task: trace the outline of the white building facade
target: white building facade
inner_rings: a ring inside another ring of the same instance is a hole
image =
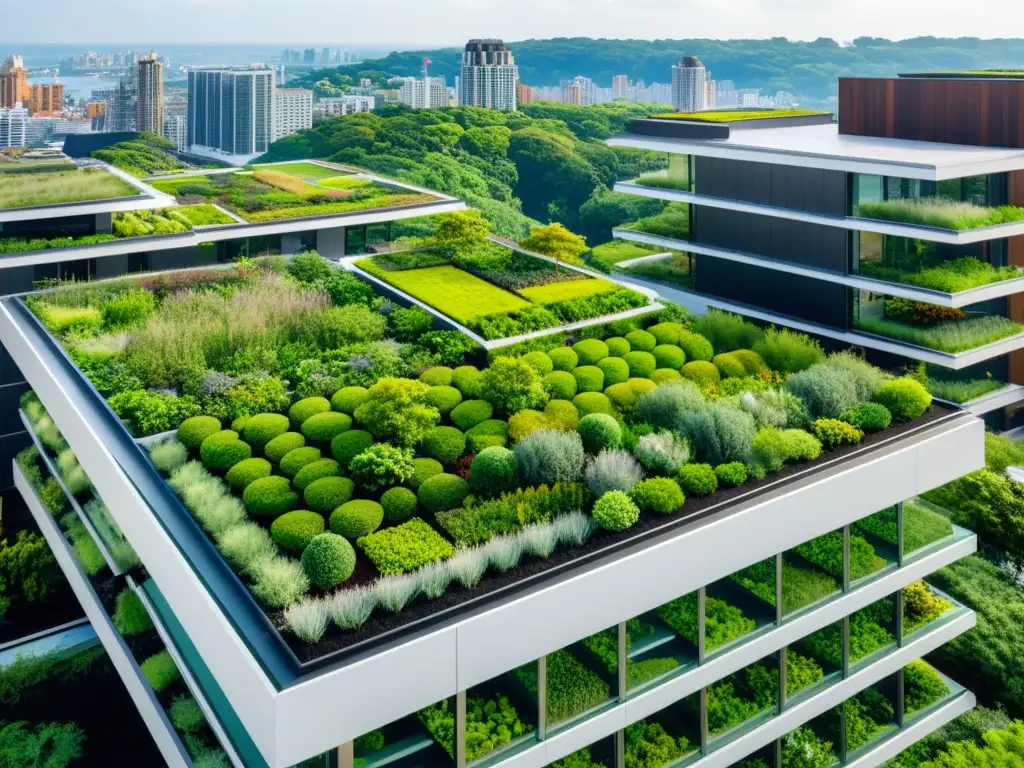
[[[0,148],[13,147],[26,147],[27,124],[29,119],[27,109],[22,107],[15,107],[11,108],[0,108]]]
[[[275,124],[274,141],[298,132],[298,131],[312,127],[313,109],[313,92],[307,89],[277,88],[275,92],[275,111],[274,120]]]
[[[445,77],[427,77],[422,79],[410,78],[405,78],[399,90],[399,99],[401,103],[416,109],[427,109],[447,107],[451,104]]]
[[[684,57],[680,64],[672,67],[672,105],[677,112],[690,112],[699,111],[707,108],[707,72],[704,66],[697,57]]]
[[[516,111],[518,71],[512,53],[500,39],[475,39],[468,42],[462,59],[461,73],[458,84],[458,102],[460,106],[480,106],[505,111]]]

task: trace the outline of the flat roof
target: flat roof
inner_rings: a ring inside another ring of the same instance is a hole
[[[623,133],[608,140],[609,145],[723,158],[937,181],[946,179],[1024,169],[1024,149],[982,147],[840,134],[838,124],[745,129],[720,139],[685,139],[650,137]]]

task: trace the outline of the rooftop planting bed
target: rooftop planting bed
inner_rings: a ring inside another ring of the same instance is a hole
[[[686,112],[666,113],[653,115],[651,119],[679,120],[686,121],[716,123],[734,123],[770,119],[827,116],[831,117],[831,113],[812,110],[797,110],[754,109],[748,110],[736,109],[738,110],[709,110],[694,112]]]
[[[141,195],[139,190],[121,178],[98,168],[78,168],[68,169],[64,163],[35,165],[30,166],[27,161],[19,166],[30,170],[17,172],[0,172],[0,210],[126,198]]]
[[[997,267],[971,256],[964,256],[913,270],[884,265],[878,262],[865,260],[860,262],[859,271],[864,276],[886,281],[900,283],[952,294],[1024,276],[1024,269],[1012,266]]]
[[[311,660],[603,551],[636,534],[663,527],[772,481],[945,415],[916,380],[894,378],[848,353],[827,358],[815,342],[797,333],[760,329],[723,312],[695,319],[678,307],[585,330],[584,338],[537,339],[486,364],[481,351],[459,333],[431,331],[426,312],[396,308],[350,274],[333,269],[316,254],[305,254],[284,267],[280,260],[72,287],[27,298],[29,305],[133,433],[140,436],[177,429],[177,436],[151,446],[151,460],[303,661]]]
[[[642,218],[621,228],[624,229],[662,237],[684,240],[689,238],[690,231],[690,224],[689,203],[669,203],[662,212],[654,216]]]
[[[1015,79],[1024,78],[1024,70],[1010,69],[985,69],[981,70],[957,70],[899,74],[900,78],[972,78],[983,79],[987,78],[1008,79]]]
[[[603,270],[608,270],[621,262],[665,252],[661,249],[620,240],[614,240],[593,248],[588,259],[588,264],[592,267]]]
[[[1003,316],[986,315],[899,298],[883,298],[861,305],[860,314],[854,321],[854,327],[859,330],[953,355],[1023,333],[1024,327]]]
[[[668,258],[651,261],[615,268],[625,275],[644,278],[690,290],[695,289],[696,273],[696,258],[689,254],[676,254]]]
[[[949,230],[961,231],[1002,224],[1014,223],[1024,220],[1024,207],[1008,205],[990,207],[938,197],[928,198],[915,198],[859,203],[857,215],[862,218],[882,220]]]
[[[151,180],[150,185],[162,192],[175,196],[181,204],[216,203],[240,216],[251,224],[311,216],[329,215],[413,205],[437,201],[438,197],[391,186],[338,169],[332,169],[313,163],[288,163],[280,165],[252,166],[247,169],[219,173],[183,175],[171,178]]]

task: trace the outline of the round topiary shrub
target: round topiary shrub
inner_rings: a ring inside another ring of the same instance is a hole
[[[605,342],[608,347],[610,357],[620,358],[632,350],[628,341],[623,337],[612,337],[605,340]]]
[[[620,411],[631,411],[636,407],[641,393],[633,383],[634,379],[628,381],[605,389],[605,394],[613,405]],[[649,383],[656,388],[657,385],[651,380]]]
[[[674,381],[682,379],[682,374],[678,370],[666,368],[660,368],[655,370],[650,379],[656,384],[662,384],[670,381]]]
[[[728,486],[738,486],[744,484],[748,478],[748,472],[746,466],[741,462],[729,462],[731,463],[720,464],[714,468],[715,474],[721,484]]]
[[[638,397],[642,395],[657,389],[657,384],[649,378],[630,378],[627,383]]]
[[[393,487],[384,492],[381,497],[380,502],[383,509],[384,519],[390,522],[402,522],[412,517],[418,509],[418,500],[415,493],[407,488],[401,487]]]
[[[664,322],[654,325],[646,330],[655,337],[658,345],[677,345],[681,334],[686,330],[681,324],[672,322]]]
[[[286,513],[275,519],[271,526],[271,537],[281,548],[295,552],[302,552],[314,537],[324,532],[325,527],[324,518],[316,512],[297,510]]]
[[[434,459],[426,458],[415,458],[413,462],[414,471],[412,476],[407,482],[410,487],[415,491],[428,479],[432,477],[443,473],[443,468],[442,464]]]
[[[633,526],[639,519],[639,509],[625,492],[619,491],[610,491],[602,496],[595,504],[591,514],[595,523],[602,528],[613,531],[625,530]]]
[[[351,544],[343,537],[333,533],[322,533],[313,538],[302,552],[301,561],[302,568],[312,585],[322,590],[331,589],[351,577],[356,565],[356,553]]]
[[[551,359],[545,352],[535,351],[523,355],[520,359],[528,364],[532,367],[542,376],[552,372],[554,369],[554,365]]]
[[[718,486],[718,479],[710,464],[686,464],[679,471],[677,480],[686,494],[694,496],[706,496],[716,491]]]
[[[328,476],[313,481],[304,489],[303,500],[310,509],[325,515],[329,514],[335,509],[351,500],[355,487],[354,482],[348,478],[337,476]]]
[[[430,388],[424,396],[424,399],[427,404],[436,408],[443,416],[448,414],[457,406],[461,403],[463,398],[461,393],[457,388],[450,386],[437,386]]]
[[[363,430],[350,430],[337,435],[331,442],[331,453],[343,469],[347,470],[352,459],[375,443],[371,434]]]
[[[203,441],[200,447],[200,457],[204,466],[213,471],[226,472],[238,463],[252,457],[252,447],[238,438],[238,433],[231,430],[225,430],[209,436]]]
[[[250,458],[239,462],[229,469],[225,478],[232,489],[239,492],[243,491],[248,485],[257,480],[269,476],[272,472],[272,465],[264,458]]]
[[[337,476],[341,474],[339,463],[333,459],[322,458],[318,460],[307,464],[298,471],[293,479],[293,483],[297,489],[304,490],[313,482],[322,478]]]
[[[682,367],[681,372],[683,377],[695,383],[700,387],[705,388],[717,384],[721,379],[721,375],[713,363],[705,361],[692,361],[687,363]]]
[[[419,375],[419,380],[431,387],[436,386],[448,386],[452,384],[453,370],[446,366],[437,366],[426,370]]]
[[[198,450],[204,440],[208,437],[221,431],[222,427],[220,420],[211,416],[194,416],[182,422],[177,431],[177,439],[191,451]]]
[[[466,437],[462,432],[453,427],[442,426],[433,428],[428,431],[422,443],[423,452],[429,457],[435,459],[443,464],[451,463],[465,452],[466,446]]]
[[[508,443],[509,425],[506,421],[491,419],[479,424],[466,432],[467,442],[470,452],[477,453],[491,446],[504,446]]]
[[[685,496],[676,481],[670,478],[658,477],[643,480],[634,487],[630,495],[640,509],[664,515],[673,514],[681,508],[685,501]]]
[[[680,332],[678,340],[674,343],[683,350],[688,361],[711,361],[714,354],[713,348],[710,342],[704,336],[688,330],[684,330]]]
[[[598,413],[613,415],[615,411],[609,398],[604,393],[580,393],[572,400],[573,404],[577,409],[581,417],[591,414]]]
[[[449,418],[453,424],[461,430],[465,431],[491,418],[494,410],[492,405],[488,402],[483,400],[468,400],[459,404],[450,411]]]
[[[543,380],[545,388],[551,398],[567,400],[575,396],[578,390],[577,380],[573,373],[558,370],[550,373],[545,376]]]
[[[330,516],[329,525],[331,532],[349,539],[356,539],[371,534],[379,528],[383,520],[383,508],[379,503],[369,500],[360,499],[346,502],[333,511]]]
[[[448,474],[440,474],[430,478],[423,483],[418,490],[417,494],[419,501],[429,512],[436,513],[460,507],[469,493],[469,485],[460,476]]]
[[[314,447],[306,446],[291,451],[284,456],[279,464],[279,468],[282,474],[289,478],[293,478],[305,466],[321,458],[321,453],[320,449]]]
[[[288,417],[280,414],[264,413],[253,416],[246,424],[242,434],[243,439],[255,449],[259,450],[264,448],[272,440],[288,431],[290,424]]]
[[[657,368],[662,368],[678,370],[686,363],[685,355],[681,348],[674,345],[664,344],[656,347],[652,352],[657,364]]]
[[[768,370],[768,367],[761,356],[757,353],[749,349],[737,349],[730,354],[743,365],[745,371],[748,376],[755,376]]]
[[[630,373],[630,377],[639,378],[649,378],[658,366],[656,359],[650,352],[640,351],[633,351],[624,356],[623,360],[627,363]]]
[[[579,418],[579,413],[575,406],[568,400],[557,400],[550,400],[545,407],[544,414],[548,421],[548,424],[553,428],[568,430],[575,430],[578,424]]]
[[[480,452],[474,459],[470,468],[470,483],[473,490],[477,493],[487,496],[496,496],[516,489],[518,482],[518,470],[514,452],[503,447],[493,446]]]
[[[891,423],[892,415],[888,408],[878,403],[863,403],[842,413],[839,419],[865,431],[878,431],[886,429]]]
[[[657,346],[657,341],[655,336],[647,331],[639,330],[635,330],[626,334],[625,339],[630,345],[631,351],[650,352]]]
[[[317,396],[318,397],[310,397],[299,400],[290,407],[288,416],[293,426],[298,427],[315,415],[331,411],[331,403],[326,398]]]
[[[736,357],[734,353],[725,353],[714,356],[713,363],[718,370],[722,378],[742,378],[748,375],[745,367],[742,361]]]
[[[305,446],[305,437],[299,433],[293,432],[286,432],[279,435],[266,444],[263,452],[267,459],[274,463],[279,463],[284,456],[292,450]]]
[[[276,517],[295,508],[299,500],[299,495],[294,491],[290,482],[287,478],[272,475],[254,481],[247,486],[243,493],[243,503],[250,514],[257,517]]]
[[[245,426],[251,420],[252,416],[250,415],[244,415],[236,418],[232,421],[231,426],[232,430],[242,434]]]
[[[539,429],[550,428],[549,420],[545,414],[531,409],[527,409],[519,412],[510,417],[508,423],[508,435],[512,440],[517,442],[524,439],[531,434]]]
[[[604,374],[604,387],[606,387],[625,382],[630,376],[629,364],[622,357],[609,357],[600,361],[597,365]]]
[[[451,385],[458,389],[465,398],[479,398],[481,395],[483,374],[475,367],[470,365],[466,365],[455,368],[452,377]]]
[[[314,415],[301,424],[301,433],[311,442],[322,444],[329,444],[337,436],[349,430],[352,425],[352,417],[344,413],[329,411]]]
[[[572,348],[578,357],[578,365],[588,366],[594,365],[602,359],[608,356],[608,347],[604,342],[597,339],[588,339],[577,342]]]
[[[604,374],[600,367],[593,365],[585,365],[576,368],[571,373],[574,378],[579,392],[601,392],[604,388]]]
[[[886,407],[891,413],[894,420],[898,422],[911,420],[923,415],[932,402],[932,395],[917,381],[910,378],[901,378],[884,383],[874,396],[873,401]]]
[[[614,417],[603,413],[594,413],[585,416],[580,420],[577,429],[587,453],[596,454],[602,451],[618,448],[621,444],[622,438],[622,432],[621,427]]]
[[[355,410],[369,399],[369,394],[367,388],[359,386],[349,386],[341,389],[334,393],[330,401],[332,410],[350,415],[354,414]]]
[[[557,347],[550,350],[546,353],[552,362],[553,370],[568,372],[573,370],[579,363],[579,358],[576,352],[572,349],[568,347]]]

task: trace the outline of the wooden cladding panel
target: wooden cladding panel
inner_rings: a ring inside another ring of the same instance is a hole
[[[846,134],[972,145],[1024,148],[1024,81],[882,78],[841,78],[839,85],[839,132]]]

